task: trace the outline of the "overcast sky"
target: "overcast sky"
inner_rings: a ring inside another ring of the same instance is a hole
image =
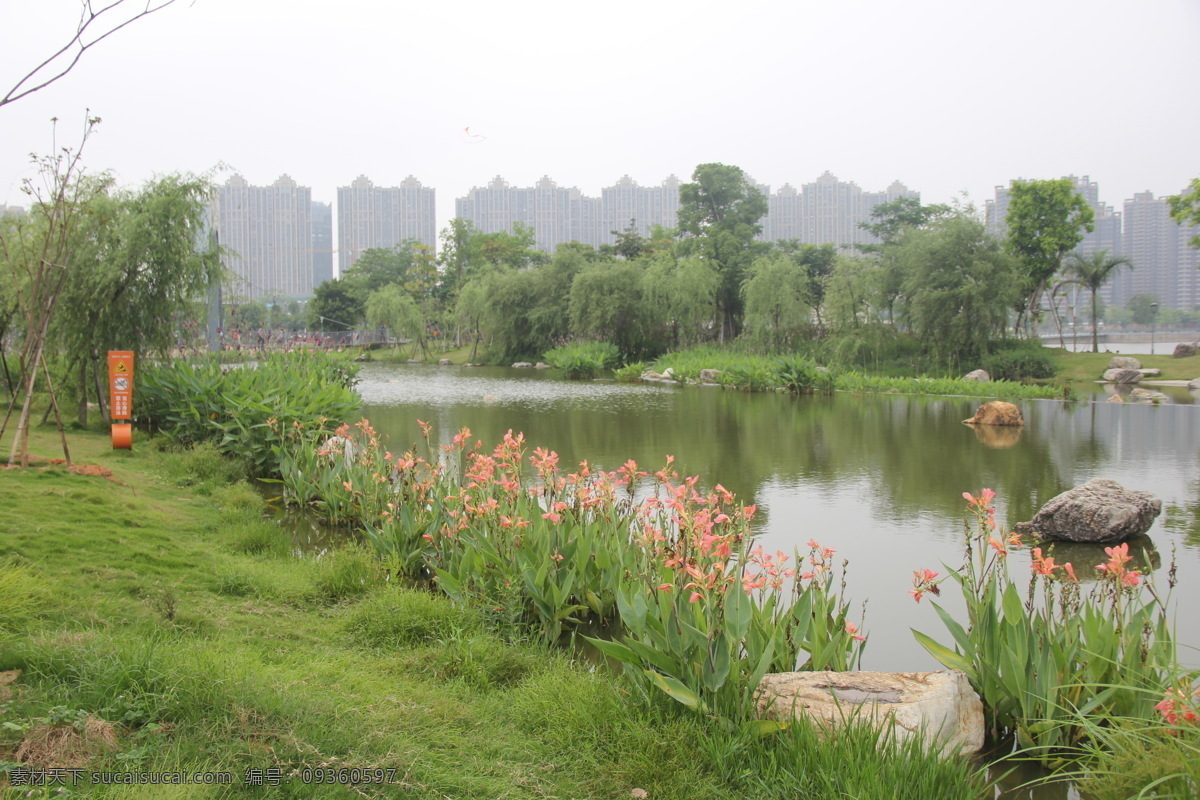
[[[28,153],[51,150],[51,116],[60,118],[60,143],[75,141],[87,108],[104,120],[85,153],[91,170],[110,169],[124,186],[172,171],[205,172],[223,164],[218,183],[234,171],[261,186],[287,173],[325,202],[361,173],[387,187],[411,175],[437,190],[440,229],[453,214],[454,199],[500,175],[516,186],[530,185],[544,175],[592,196],[627,173],[642,185],[657,185],[670,173],[686,179],[700,162],[734,163],[774,190],[786,182],[798,187],[827,171],[874,192],[899,179],[929,202],[946,201],[964,191],[979,205],[1010,179],[1088,175],[1100,184],[1101,199],[1116,207],[1138,190],[1173,195],[1200,173],[1200,0],[905,0],[741,0],[737,2],[614,0],[607,2],[432,0],[182,0],[126,29],[86,53],[74,73],[36,94],[0,109],[0,203],[24,204],[19,180],[31,175]],[[0,94],[66,40],[78,19],[79,0],[0,0]]]

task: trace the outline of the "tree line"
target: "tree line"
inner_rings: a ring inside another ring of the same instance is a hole
[[[738,166],[702,163],[681,187],[677,229],[656,227],[643,237],[632,219],[611,245],[563,244],[551,255],[535,249],[533,231],[519,223],[511,232],[482,233],[465,219],[456,219],[442,232],[440,254],[409,240],[392,248],[368,250],[341,278],[322,285],[310,305],[313,322],[330,331],[358,325],[386,326],[426,351],[433,336],[471,345],[473,356],[499,362],[540,357],[546,350],[571,341],[607,341],[617,345],[627,362],[702,342],[730,343],[772,352],[819,347],[853,366],[881,350],[914,354],[928,364],[950,368],[976,361],[1007,342],[1028,337],[1064,288],[1075,284],[1094,294],[1124,261],[1104,254],[1088,259],[1072,252],[1093,225],[1093,212],[1068,180],[1026,181],[1013,184],[1006,238],[993,237],[970,205],[924,205],[909,196],[875,207],[865,227],[880,243],[846,251],[831,244],[760,241],[767,200]]]

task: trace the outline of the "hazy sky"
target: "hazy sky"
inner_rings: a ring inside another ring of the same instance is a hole
[[[87,107],[104,121],[85,152],[90,169],[110,169],[125,186],[171,171],[203,172],[224,164],[219,183],[234,170],[261,186],[286,173],[326,202],[360,173],[389,187],[411,175],[437,190],[440,228],[453,215],[454,199],[500,175],[515,185],[529,185],[544,175],[592,196],[627,173],[642,185],[657,185],[671,172],[686,180],[699,162],[734,163],[771,188],[811,181],[826,170],[875,192],[898,179],[936,203],[964,191],[979,205],[1010,179],[1088,175],[1100,184],[1101,199],[1117,207],[1136,191],[1175,194],[1200,173],[1199,0],[1010,0],[1001,3],[964,0],[744,0],[732,3],[611,0],[607,3],[348,0],[182,0],[99,44],[63,81],[0,110],[0,203],[23,204],[19,179],[32,175],[27,154],[51,150],[51,116],[60,118],[60,143],[75,141]],[[0,0],[0,93],[65,41],[78,18],[79,0]]]

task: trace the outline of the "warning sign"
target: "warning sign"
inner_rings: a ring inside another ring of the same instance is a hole
[[[112,420],[129,420],[132,415],[133,372],[134,353],[130,351],[109,351],[108,355],[110,392],[110,416]]]

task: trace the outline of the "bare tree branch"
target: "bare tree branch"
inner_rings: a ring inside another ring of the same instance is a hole
[[[101,28],[110,18],[101,19],[105,14],[126,4],[127,0],[113,0],[98,10],[93,9],[93,0],[81,0],[81,13],[77,29],[65,45],[21,78],[0,100],[0,107],[25,97],[44,88],[68,74],[76,65],[87,50],[134,22],[174,4],[177,0],[147,0],[144,7],[123,21],[113,20],[114,24],[107,28]],[[71,59],[60,69],[52,65],[66,58]],[[90,27],[97,35],[88,39]]]

